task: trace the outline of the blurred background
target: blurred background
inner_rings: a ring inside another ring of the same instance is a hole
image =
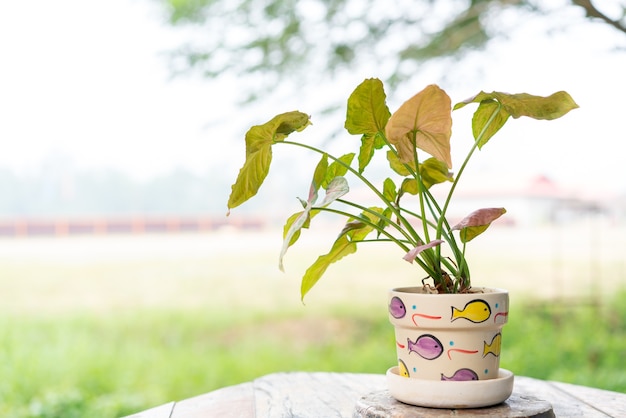
[[[275,167],[257,199],[225,216],[228,194],[244,158],[244,134],[251,125],[263,123],[278,113],[296,109],[312,114],[313,125],[298,137],[322,145],[333,139],[358,145],[359,139],[342,132],[346,98],[364,78],[376,77],[384,80],[390,111],[428,84],[440,84],[456,103],[484,90],[545,95],[564,89],[581,107],[556,121],[511,120],[468,166],[452,210],[456,217],[488,204],[507,207],[507,216],[471,247],[474,282],[510,289],[513,307],[502,365],[518,374],[626,391],[622,360],[626,352],[626,308],[621,300],[626,282],[626,187],[622,101],[626,94],[626,3],[617,0],[399,1],[391,6],[370,0],[197,0],[115,0],[97,3],[74,0],[50,1],[0,3],[0,310],[0,415],[16,417],[121,416],[277,371],[312,370],[383,373],[394,361],[392,330],[386,323],[385,293],[388,287],[414,283],[415,272],[390,249],[389,256],[367,246],[329,271],[302,306],[299,300],[299,279],[307,266],[328,249],[341,225],[321,218],[321,229],[308,231],[287,256],[285,275],[277,269],[283,220],[300,207],[296,197],[305,197],[316,159],[289,160],[277,149]],[[471,110],[454,112],[453,156],[460,159],[471,140]],[[346,356],[341,348],[359,345],[358,355]]]

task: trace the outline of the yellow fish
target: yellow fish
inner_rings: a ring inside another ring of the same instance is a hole
[[[461,318],[463,318],[475,323],[480,323],[486,321],[491,315],[491,310],[489,304],[483,300],[477,299],[472,301],[468,302],[462,310],[452,307],[452,316],[451,321]]]
[[[484,344],[483,357],[490,353],[497,357],[500,355],[501,349],[501,333],[497,333],[493,338],[490,344],[488,344],[485,340]]]
[[[408,378],[409,377],[409,373],[406,365],[403,360],[399,359],[398,360],[398,369],[400,376],[406,377]]]

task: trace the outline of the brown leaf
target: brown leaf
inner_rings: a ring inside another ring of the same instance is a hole
[[[452,227],[452,230],[459,230],[461,241],[464,243],[469,242],[477,236],[481,234],[489,227],[492,222],[507,212],[505,208],[485,208],[474,211],[460,222]]]
[[[430,85],[404,103],[390,118],[385,129],[386,137],[397,149],[401,161],[407,163],[414,162],[414,152],[415,146],[446,164],[448,168],[452,168],[452,163],[450,151],[450,142],[452,121],[451,114],[451,102],[448,94],[436,85]]]
[[[477,210],[473,212],[467,216],[462,220],[451,228],[453,230],[459,230],[463,228],[478,226],[488,225],[495,220],[505,213],[506,213],[506,209],[502,208],[483,208]]]
[[[418,254],[425,250],[432,248],[441,244],[445,241],[439,239],[438,240],[434,240],[426,244],[420,245],[417,246],[408,252],[403,257],[403,259],[411,263],[414,261]]]

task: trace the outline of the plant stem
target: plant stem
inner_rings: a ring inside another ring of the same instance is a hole
[[[424,186],[419,170],[419,161],[417,153],[417,148],[415,145],[413,149],[416,171],[408,163],[403,163],[404,166],[418,184],[418,191],[421,216],[415,213],[401,208],[401,210],[421,220],[424,230],[424,240],[422,240],[405,218],[400,216],[402,223],[406,228],[414,237],[418,244],[431,242],[428,229],[429,224],[433,229],[437,227],[427,220],[424,202],[428,205],[429,211],[436,220],[437,216],[434,212],[431,205],[431,201],[436,204],[433,197],[428,192],[428,198],[424,200],[424,193],[428,191]],[[436,260],[440,260],[439,253],[434,251],[439,251],[431,248],[423,251],[421,255],[425,263],[432,267],[430,275],[436,282],[443,281],[440,265]],[[383,139],[390,151],[399,159],[397,151],[383,135]],[[399,208],[399,196],[395,202]]]
[[[418,186],[418,190],[420,209],[421,219],[426,219],[426,214],[424,202],[424,192],[425,188],[419,171],[419,162],[415,137],[417,132],[414,132],[413,143],[413,157],[416,169],[414,176],[417,182]],[[425,239],[425,243],[431,242],[430,239],[428,229],[428,224],[422,221],[424,235]]]
[[[415,231],[411,224],[402,216],[399,208],[392,202],[387,199],[374,185],[348,164],[330,154],[312,146],[302,143],[284,140],[286,141],[275,142],[278,144],[285,144],[299,146],[322,155],[326,155],[331,159],[344,167],[355,176],[381,199],[384,204],[392,211],[401,222],[403,227],[411,234],[411,240],[415,241],[415,245],[419,245],[420,237]],[[400,231],[403,231],[402,228],[396,228]],[[384,137],[384,141],[388,143],[387,139]]]
[[[275,142],[275,144],[285,144],[299,146],[323,155],[327,155],[331,159],[344,167],[354,175],[361,181],[381,199],[385,204],[388,207],[397,215],[399,216],[399,210],[370,182],[357,171],[348,164],[347,164],[336,157],[315,147],[301,143],[291,141],[283,140],[285,141]]]
[[[391,226],[403,235],[411,245],[416,246],[418,245],[413,238],[408,232],[395,222],[382,214],[375,211],[371,209],[349,201],[342,199],[337,199],[336,201],[343,204],[356,208],[362,211],[373,215],[381,220],[385,221],[385,223]],[[375,229],[382,234],[388,236],[392,236],[376,224]],[[409,251],[409,248],[402,248],[408,251]],[[358,219],[364,220],[360,216]],[[351,217],[356,218],[353,214]]]
[[[406,246],[402,240],[400,240],[376,224],[365,218],[361,217],[357,219],[366,224],[387,237],[389,241],[394,243],[407,252],[411,249]],[[355,218],[355,216],[348,212],[326,207],[314,207],[312,210],[324,211],[341,215],[350,218]],[[434,270],[426,263],[417,257],[415,260],[425,272],[431,276],[435,274]],[[369,210],[365,208],[362,209],[381,217],[383,219],[389,219],[373,211]],[[392,224],[396,225],[397,229],[406,236],[405,231],[396,224],[392,222]],[[343,201],[344,204],[350,204],[358,208],[358,205]],[[410,240],[407,242],[412,245],[416,245]],[[365,240],[360,241],[353,241],[356,242],[369,242]]]
[[[498,106],[490,116],[487,122],[479,134],[476,138],[471,148],[461,166],[458,172],[445,201],[439,221],[438,226],[439,231],[445,216],[454,191],[463,172],[475,150],[478,148],[478,144],[482,139],[487,129],[491,124],[497,115],[500,111],[502,106],[498,101]]]
[[[471,157],[477,148],[485,133],[492,123],[500,111],[502,106],[498,101],[498,106],[490,116],[486,124],[485,124],[476,138],[470,150],[464,160],[455,178],[444,203],[438,223],[437,228],[438,233],[437,238],[441,238],[442,225],[446,218],[446,213],[452,197],[460,178],[464,171]],[[470,273],[465,259],[464,250],[463,250],[461,259],[456,261],[459,263],[459,279],[466,281],[469,280]],[[458,246],[455,252],[458,253]]]

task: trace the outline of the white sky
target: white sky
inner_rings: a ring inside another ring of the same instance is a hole
[[[210,161],[205,144],[209,141],[207,127],[212,114],[227,111],[230,100],[226,92],[219,99],[212,93],[217,86],[197,80],[170,80],[166,59],[162,53],[177,45],[182,38],[163,25],[154,5],[147,1],[115,0],[96,2],[77,0],[37,0],[26,2],[1,2],[0,10],[0,140],[3,145],[0,155],[0,165],[22,171],[35,169],[45,157],[54,154],[68,156],[77,167],[116,167],[143,178],[167,170],[176,165],[186,165],[194,169],[203,169]]]
[[[264,114],[233,117],[233,103],[238,96],[234,82],[191,79],[170,80],[165,57],[161,53],[180,44],[184,37],[162,23],[155,3],[141,0],[111,0],[104,2],[31,0],[0,3],[0,163],[0,167],[26,172],[35,170],[49,155],[64,155],[77,167],[113,167],[143,179],[179,166],[200,172],[229,158],[243,159],[243,133],[251,123],[263,122],[275,114],[296,108],[307,112],[307,103],[295,101],[276,108],[263,108]],[[488,62],[480,74],[470,70],[466,81],[462,65],[453,72],[457,80],[446,88],[455,103],[482,90],[495,90],[546,95],[558,90],[569,91],[581,107],[557,122],[513,121],[504,130],[514,138],[486,147],[476,164],[480,170],[497,173],[504,169],[544,173],[570,186],[591,189],[599,188],[622,192],[626,191],[624,109],[626,93],[626,52],[613,52],[611,48],[626,37],[600,25],[585,25],[545,39],[545,21],[538,20],[517,31],[510,41],[495,42],[487,54],[476,54],[475,58]],[[364,77],[378,76],[371,67],[355,71],[337,90],[330,79],[327,87],[345,97]],[[438,82],[440,67],[427,65],[414,92],[390,95],[390,101],[405,99],[427,84]],[[225,138],[229,139],[220,152],[210,147]],[[218,127],[210,122],[227,117],[229,122]],[[454,122],[456,130],[469,129]]]

